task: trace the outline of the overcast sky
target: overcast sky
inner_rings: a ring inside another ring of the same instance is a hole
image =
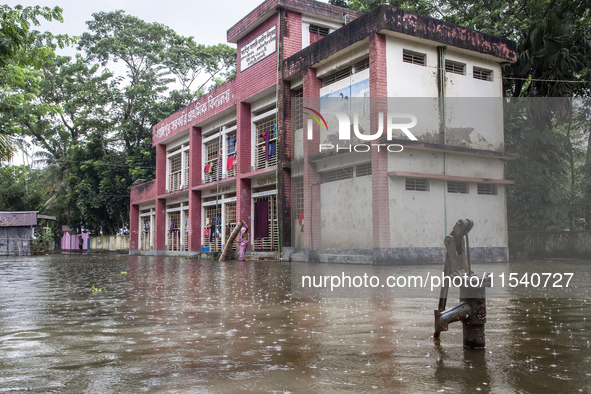
[[[136,16],[148,22],[158,22],[168,26],[180,34],[186,36],[194,36],[197,43],[209,45],[227,42],[226,32],[233,25],[262,2],[264,0],[219,0],[205,1],[201,0],[187,1],[171,0],[165,1],[147,0],[143,1],[131,0],[107,0],[91,1],[69,0],[41,0],[13,1],[9,0],[6,2],[9,6],[22,5],[60,6],[63,10],[64,23],[55,22],[43,24],[38,30],[48,30],[55,34],[64,33],[71,35],[80,35],[86,31],[86,21],[92,19],[92,13],[102,11],[110,11],[122,9],[128,14]],[[320,0],[325,3],[329,0]]]

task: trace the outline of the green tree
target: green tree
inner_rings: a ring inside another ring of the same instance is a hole
[[[44,176],[42,171],[28,168],[25,166],[4,166],[0,168],[0,211],[42,211],[45,199],[44,186]]]
[[[54,54],[53,49],[56,45],[62,45],[69,41],[66,36],[58,36],[56,41],[50,33],[40,33],[31,29],[31,25],[39,26],[41,18],[50,21],[55,20],[62,21],[62,9],[58,7],[53,8],[36,6],[24,7],[18,5],[13,8],[6,5],[0,5],[0,65],[0,162],[10,160],[17,148],[18,144],[9,127],[5,127],[11,124],[10,110],[26,102],[33,97],[19,89],[27,84],[37,85],[41,76],[38,70],[43,62],[50,60]]]

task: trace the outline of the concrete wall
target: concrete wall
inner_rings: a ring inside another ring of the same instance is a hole
[[[129,235],[117,235],[113,236],[108,236],[90,237],[90,251],[102,251],[106,252],[108,251],[112,252],[125,251],[129,251]]]
[[[355,177],[321,184],[321,211],[322,215],[321,224],[321,248],[371,248],[373,236],[372,229],[372,185],[371,176]]]
[[[505,193],[503,185],[497,185],[497,195],[477,195],[477,183],[468,183],[468,194],[448,193],[446,189],[446,182],[441,180],[429,180],[429,191],[411,191],[405,190],[405,177],[391,177],[389,185],[390,193],[391,246],[396,247],[418,248],[425,247],[443,246],[443,239],[452,229],[457,220],[467,218],[474,221],[475,225],[470,234],[470,247],[505,248],[507,244],[506,231],[506,220]]]
[[[591,259],[591,231],[577,232],[566,232],[513,232],[509,233],[509,251],[511,258],[517,259],[536,258],[578,258],[587,260]]]
[[[437,76],[437,48],[433,45],[427,45],[398,37],[386,36],[387,76],[388,79],[387,86],[388,97],[438,97]],[[403,50],[405,49],[426,54],[426,62],[425,66],[417,65],[403,62]]]

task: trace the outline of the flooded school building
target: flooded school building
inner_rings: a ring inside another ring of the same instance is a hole
[[[443,239],[459,218],[470,218],[476,223],[469,239],[474,261],[507,261],[506,185],[512,182],[504,178],[504,162],[516,157],[504,151],[502,65],[516,61],[516,46],[514,42],[385,5],[364,14],[312,0],[266,0],[227,31],[228,42],[237,45],[237,76],[152,127],[157,156],[155,180],[132,187],[130,206],[130,254],[187,254],[221,251],[238,219],[250,226],[249,258],[269,257],[300,260],[375,262],[442,262]],[[345,102],[350,112],[359,101],[368,115],[370,130],[379,130],[375,137],[357,129],[357,115],[351,117],[352,128],[335,134],[344,118],[328,114],[332,102]],[[391,117],[391,108],[398,106],[405,115],[416,111],[407,125],[407,135]],[[353,129],[354,137],[344,145],[342,137]]]

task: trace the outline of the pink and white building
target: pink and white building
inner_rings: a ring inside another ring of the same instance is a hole
[[[365,260],[382,263],[408,261],[441,261],[444,235],[457,219],[468,217],[487,229],[485,234],[474,233],[470,243],[476,260],[507,260],[506,184],[503,161],[514,157],[503,150],[502,108],[488,111],[483,122],[467,128],[457,124],[459,104],[453,98],[466,97],[500,100],[502,96],[502,64],[516,61],[516,47],[513,42],[384,5],[363,14],[312,0],[266,0],[227,31],[228,41],[237,45],[237,76],[153,127],[153,141],[157,154],[155,180],[132,187],[130,207],[130,253],[159,254],[192,254],[222,249],[237,219],[248,223],[251,235],[250,255],[306,259],[311,248],[317,251],[322,261]],[[436,103],[438,125],[416,129],[418,142],[400,138],[395,141],[405,149],[395,155],[386,151],[350,152],[319,152],[318,146],[330,140],[313,123],[313,139],[306,138],[309,117],[304,107],[317,106],[319,98],[340,97],[424,99]]]

